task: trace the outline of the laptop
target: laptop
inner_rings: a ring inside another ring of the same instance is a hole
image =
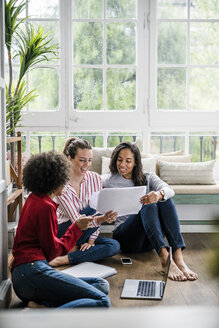
[[[167,281],[170,265],[172,258],[172,250],[170,246],[169,254],[162,281],[160,280],[141,280],[127,279],[125,280],[121,295],[121,298],[132,299],[143,299],[162,300],[164,293]]]

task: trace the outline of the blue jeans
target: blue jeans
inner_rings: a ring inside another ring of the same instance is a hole
[[[166,201],[147,205],[143,205],[141,209],[137,215],[130,215],[124,223],[123,223],[114,231],[113,236],[120,244],[121,250],[128,252],[140,252],[155,249],[158,255],[163,247],[169,248],[168,247],[165,237],[172,248],[173,253],[179,248],[184,249],[185,247],[184,241],[180,231],[179,219],[176,211],[175,204],[171,198]]]
[[[83,278],[79,279],[50,267],[46,260],[42,260],[23,264],[16,267],[12,270],[12,281],[15,292],[20,299],[25,302],[32,301],[45,305],[48,307],[68,308],[87,307],[110,307],[110,301],[108,297],[109,285],[106,280],[99,278]]]
[[[120,245],[118,241],[111,238],[107,238],[99,236],[95,239],[95,245],[84,251],[77,250],[77,251],[68,254],[69,262],[72,264],[83,263],[81,262],[92,261],[90,262],[101,260],[107,257],[110,257],[118,253],[120,249]],[[93,228],[90,228],[84,231],[82,235],[78,240],[76,245],[80,247],[80,245],[86,243],[91,235],[99,228],[97,227]],[[57,236],[60,238],[65,232],[72,223],[70,220],[64,223],[59,224]],[[89,207],[87,207],[81,211],[80,214],[84,214],[88,216],[93,214],[97,211]]]

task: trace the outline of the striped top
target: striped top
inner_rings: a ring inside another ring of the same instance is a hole
[[[79,212],[89,205],[91,196],[95,192],[97,192],[102,189],[102,184],[100,175],[94,172],[87,171],[81,183],[80,188],[80,198],[73,187],[70,183],[67,183],[64,188],[61,196],[55,196],[55,200],[59,205],[57,210],[58,224],[60,224],[70,220],[74,223],[80,215]],[[89,224],[89,228],[98,227],[100,226],[97,222],[97,220],[95,217],[93,222]],[[99,228],[89,238],[95,240],[99,234]]]

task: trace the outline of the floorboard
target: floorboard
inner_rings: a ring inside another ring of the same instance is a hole
[[[160,266],[159,260],[155,251],[135,254],[125,254],[121,252],[113,257],[98,262],[98,263],[108,265],[116,268],[117,274],[107,278],[110,284],[110,292],[109,296],[111,300],[111,307],[121,307],[119,308],[130,307],[159,306],[165,306],[206,305],[219,305],[219,279],[212,277],[209,271],[209,258],[212,254],[214,246],[213,241],[214,238],[219,238],[219,234],[215,234],[199,233],[195,234],[188,233],[183,235],[187,247],[183,252],[185,261],[192,269],[198,273],[199,277],[198,281],[174,282],[168,279],[164,297],[162,301],[142,300],[132,300],[120,299],[120,296],[124,280],[127,278],[138,279],[161,279],[161,275],[159,274]],[[132,260],[133,265],[123,265],[120,259],[124,256],[130,256]],[[14,293],[10,307],[16,307],[21,303]]]

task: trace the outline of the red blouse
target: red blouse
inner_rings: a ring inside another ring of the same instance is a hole
[[[27,199],[24,205],[21,213],[12,251],[14,258],[12,268],[21,264],[45,259],[49,261],[58,256],[65,255],[75,246],[78,239],[82,234],[81,229],[74,223],[69,227],[64,235],[59,239],[57,236],[57,232],[58,228],[56,211],[58,206],[50,197],[44,194],[38,195],[31,193]]]

